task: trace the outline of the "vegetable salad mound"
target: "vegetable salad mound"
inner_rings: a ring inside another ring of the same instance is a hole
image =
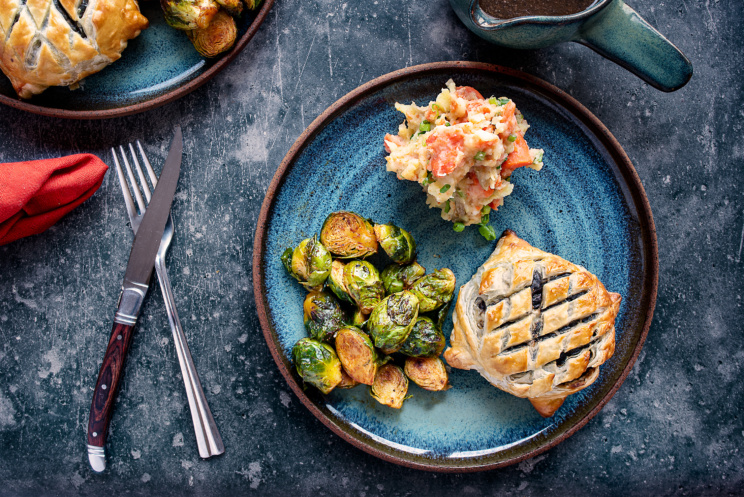
[[[498,208],[514,188],[509,179],[514,170],[525,166],[537,170],[542,168],[543,149],[529,149],[524,137],[529,126],[511,99],[491,97],[486,100],[474,87],[458,86],[450,79],[435,101],[425,106],[395,104],[396,109],[405,115],[406,121],[400,125],[397,135],[386,134],[384,142],[387,153],[387,170],[396,173],[398,178],[418,182],[427,193],[427,205],[441,209],[443,219],[455,222],[454,230],[461,231],[466,225],[481,224],[481,234],[492,230],[487,224],[489,210]]]

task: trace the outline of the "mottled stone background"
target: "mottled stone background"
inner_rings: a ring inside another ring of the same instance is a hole
[[[461,25],[445,0],[403,3],[390,0],[316,1],[278,0],[263,27],[241,55],[212,81],[179,101],[145,114],[107,121],[73,122],[35,116],[0,107],[0,162],[27,160],[87,151],[106,158],[109,146],[141,138],[152,155],[163,157],[174,124],[181,123],[186,137],[184,165],[173,213],[179,227],[168,259],[179,311],[227,449],[225,456],[205,462],[197,456],[188,409],[159,288],[148,298],[131,351],[109,439],[109,469],[102,475],[91,474],[83,446],[91,392],[107,338],[131,239],[115,175],[109,173],[97,194],[48,232],[0,248],[0,495],[328,495],[351,496],[402,495],[718,495],[744,492],[742,367],[744,363],[742,293],[744,114],[743,3],[732,0],[670,0],[629,3],[687,54],[696,69],[691,82],[680,91],[664,95],[581,45],[565,44],[539,51],[500,50],[476,38]],[[605,123],[628,153],[645,185],[657,224],[660,249],[660,285],[655,317],[644,349],[628,379],[604,410],[572,437],[551,451],[509,468],[476,474],[440,475],[403,468],[378,460],[346,443],[319,423],[290,392],[272,359],[260,331],[253,300],[251,262],[255,225],[264,193],[280,160],[304,128],[331,103],[363,82],[399,68],[439,60],[474,60],[506,65],[543,78],[577,98]]]

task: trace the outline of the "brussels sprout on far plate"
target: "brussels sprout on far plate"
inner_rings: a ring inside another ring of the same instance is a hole
[[[176,29],[185,30],[204,29],[208,27],[214,17],[220,9],[220,5],[213,0],[160,0],[161,7],[167,24]]]
[[[374,225],[374,231],[378,241],[385,252],[396,264],[409,264],[416,258],[416,244],[412,236],[406,231],[394,225]]]
[[[351,261],[344,267],[343,276],[343,282],[346,290],[356,303],[362,313],[367,314],[371,312],[384,296],[384,288],[377,269],[370,263],[366,261]]]
[[[377,239],[372,224],[367,220],[357,214],[351,212],[341,211],[329,214],[322,226],[320,237],[321,241],[331,253],[341,258],[364,258],[377,252]]]
[[[440,355],[444,349],[446,343],[444,335],[437,325],[428,317],[418,317],[409,335],[399,350],[400,353],[413,357],[436,357]]]
[[[443,362],[437,357],[420,358],[418,357],[408,357],[405,362],[405,375],[420,387],[430,391],[442,391],[451,388],[448,382],[448,375]]]
[[[310,290],[321,287],[330,273],[332,261],[331,255],[321,243],[317,241],[316,237],[303,240],[295,249],[286,249],[282,256],[281,260],[288,272],[303,285],[306,289]]]
[[[383,269],[381,276],[386,292],[390,294],[399,292],[410,288],[417,280],[425,275],[425,268],[416,262],[407,265],[391,264]]]
[[[342,366],[333,348],[329,345],[310,338],[303,338],[296,343],[292,351],[296,369],[303,380],[319,389],[322,393],[327,394],[335,388],[342,380]]]
[[[449,268],[444,268],[424,276],[416,281],[410,289],[417,297],[420,302],[420,312],[427,312],[432,311],[451,301],[455,289],[456,279],[454,274]]]
[[[328,292],[320,291],[311,291],[306,297],[303,306],[303,318],[304,324],[310,336],[315,339],[322,341],[331,341],[339,329],[346,326],[348,319],[338,300]]]
[[[208,26],[204,28],[198,28],[187,32],[187,35],[197,51],[203,56],[209,58],[214,57],[232,48],[237,38],[237,27],[235,21],[231,15],[221,9],[214,17]],[[238,0],[235,4],[242,9],[242,2]]]
[[[380,302],[374,309],[367,323],[367,328],[375,346],[387,355],[398,351],[409,335],[418,315],[419,309],[419,303],[417,298],[412,292],[404,291],[389,296]]]
[[[400,367],[392,364],[387,364],[379,368],[372,385],[370,391],[371,396],[380,403],[387,406],[398,409],[402,407],[403,401],[407,399],[408,385],[408,380]]]

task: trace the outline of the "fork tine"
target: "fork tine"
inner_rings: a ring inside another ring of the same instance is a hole
[[[151,165],[149,161],[139,140],[136,141],[138,147],[144,164],[146,168],[153,187],[156,187],[157,183],[157,178]]]
[[[130,142],[128,145],[135,168],[138,177],[148,205],[151,198],[151,193],[147,182],[145,178],[133,147]]]
[[[119,147],[122,159],[126,168],[127,174],[133,188],[133,191],[136,198],[140,213],[144,214],[146,208],[146,204],[141,194],[130,165],[127,159],[126,154],[124,148],[121,146]]]
[[[121,166],[117,157],[116,151],[113,147],[111,150],[116,168],[119,181],[125,201],[126,208],[130,222],[133,223],[134,219],[137,215],[134,205],[134,201],[132,197],[125,177]]]

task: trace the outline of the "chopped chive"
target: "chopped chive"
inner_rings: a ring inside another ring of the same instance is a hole
[[[461,232],[463,231],[465,227],[463,223],[459,222],[455,222],[453,225],[453,230],[456,232]]]
[[[491,207],[488,205],[484,205],[482,209],[482,214],[489,214],[491,210]]]
[[[429,171],[427,174],[426,178],[422,181],[422,186],[426,187],[427,186],[433,181],[432,173]]]
[[[496,105],[498,101],[497,100],[496,98],[492,96],[488,100],[489,103],[493,105]]]
[[[420,124],[419,129],[422,132],[427,132],[431,130],[431,124],[429,121],[425,120]]]
[[[508,141],[511,142],[515,142],[517,139],[517,135],[513,134],[510,134],[508,137]]]
[[[490,218],[489,214],[483,214],[481,218],[481,224],[487,224],[490,222]]]
[[[503,98],[499,98],[498,100],[501,105],[507,105],[505,104],[509,103],[510,99],[501,97]]]
[[[479,233],[488,241],[492,241],[496,239],[496,234],[494,228],[489,225],[481,224],[479,227]]]
[[[479,152],[475,154],[474,158],[476,161],[480,161],[484,160],[486,155],[485,152],[481,151],[479,151]]]
[[[451,185],[450,184],[446,184],[440,189],[440,193],[444,193],[448,191],[450,189]]]
[[[448,199],[445,203],[444,207],[444,211],[445,213],[449,213],[450,209],[450,200]]]
[[[464,198],[464,194],[461,190],[457,190],[456,193],[459,197]]]
[[[451,123],[447,121],[445,124],[446,128],[447,127],[451,126]]]

